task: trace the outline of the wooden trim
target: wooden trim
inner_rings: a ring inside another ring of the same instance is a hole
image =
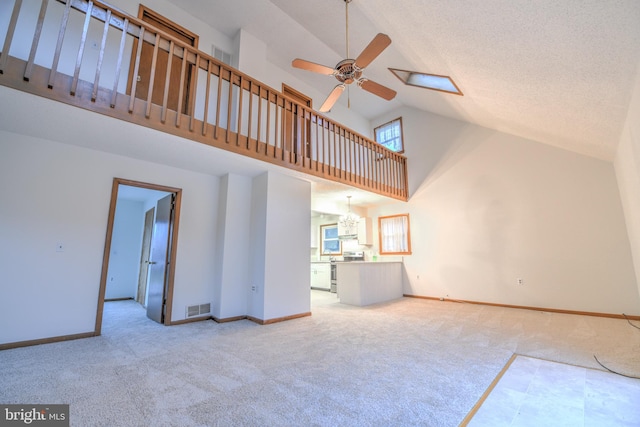
[[[104,301],[105,302],[110,302],[123,301],[134,300],[134,298],[132,297],[122,297],[120,298],[108,298],[110,299],[105,298]]]
[[[173,295],[175,272],[175,263],[177,250],[178,228],[180,214],[181,194],[182,190],[177,188],[125,179],[117,177],[113,179],[104,250],[101,276],[100,281],[98,305],[97,305],[95,329],[94,334],[97,336],[101,335],[101,330],[106,288],[108,268],[110,257],[113,229],[119,184],[172,193],[175,193],[175,201],[171,247],[171,252],[168,270],[168,286],[166,296],[166,312],[164,320],[164,325],[171,325],[171,314]]]
[[[537,311],[550,312],[562,314],[582,315],[587,316],[621,319],[626,319],[640,321],[640,315],[632,315],[594,312],[580,311],[561,309],[535,307],[485,302],[445,298],[432,297],[407,294],[403,294],[404,297],[413,298],[432,300],[436,300],[448,302],[455,302],[479,305],[493,306],[498,307],[530,310]]]
[[[261,325],[266,325],[286,321],[304,317],[312,316],[312,312],[307,312],[303,313],[276,318],[274,318],[265,320],[256,318],[251,316],[246,316],[247,319],[252,321]]]
[[[378,217],[379,255],[412,255],[411,243],[410,220],[410,216],[408,212],[404,214],[398,214],[394,215],[382,216]],[[385,219],[401,217],[405,217],[406,215],[407,221],[407,252],[389,252],[383,251],[382,238],[382,220]]]
[[[170,28],[177,33],[180,33],[183,37],[192,41],[191,46],[197,49],[199,41],[199,36],[180,25],[172,21],[155,11],[144,5],[140,4],[139,6],[138,17],[141,21],[153,26],[153,22],[146,19],[150,19],[158,22],[165,26]]]
[[[164,324],[168,326],[172,324],[171,318],[173,302],[174,284],[178,242],[178,235],[180,219],[181,207],[182,189],[175,188],[172,192],[175,194],[172,224],[172,234],[170,248],[171,251],[169,264],[167,294],[165,295],[166,303],[166,307],[165,320]]]
[[[404,135],[403,128],[402,117],[397,117],[399,118],[394,119],[382,124],[375,127],[374,128],[373,136],[375,142],[383,146],[384,147],[379,141],[377,141],[376,135],[377,135],[376,131],[377,129],[390,124],[394,122],[399,121],[400,125],[400,136],[402,149],[399,151],[392,151],[395,153],[399,154],[403,154],[405,150],[404,147]]]
[[[225,318],[218,318],[214,316],[211,319],[218,323],[225,323],[234,321],[243,320],[247,319],[247,316],[245,315],[241,316],[237,316]]]
[[[39,339],[0,344],[0,351],[5,350],[16,348],[46,344],[73,340],[93,337],[97,335],[95,332],[87,332],[85,333],[81,333],[54,337]]]
[[[518,355],[514,353],[510,358],[505,365],[491,383],[487,389],[476,403],[469,413],[468,413],[460,424],[460,427],[468,426],[467,425],[475,415],[487,398],[515,360]]]
[[[197,317],[185,319],[174,321],[172,321],[170,325],[172,326],[186,324],[203,321],[210,320],[214,319],[213,318],[212,316],[205,316],[203,317]]]
[[[320,241],[320,256],[342,256],[342,242],[339,238],[339,235],[336,239],[339,243],[339,252],[329,253],[324,253],[324,235],[323,228],[330,227],[334,227],[338,228],[338,223],[331,223],[327,224],[323,224],[319,225]]]

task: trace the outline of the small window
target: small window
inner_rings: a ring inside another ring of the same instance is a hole
[[[388,255],[411,254],[410,229],[409,214],[403,214],[401,215],[379,217],[379,231],[380,255]]]
[[[321,240],[321,255],[342,255],[341,242],[338,237],[338,228],[337,224],[328,224],[320,226]]]
[[[375,137],[375,141],[390,150],[399,153],[404,153],[403,141],[402,120],[401,118],[397,118],[374,129]]]

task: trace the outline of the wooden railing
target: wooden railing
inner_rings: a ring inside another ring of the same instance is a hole
[[[0,58],[0,84],[66,103],[271,163],[401,200],[408,200],[406,158],[286,97],[281,93],[152,26],[105,3],[85,0],[1,0],[14,3],[12,9],[0,7],[0,37],[4,36]]]

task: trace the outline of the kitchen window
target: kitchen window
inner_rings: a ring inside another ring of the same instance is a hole
[[[341,242],[338,237],[338,227],[337,223],[333,224],[320,225],[321,240],[321,255],[341,255],[342,251]]]
[[[411,254],[410,227],[409,214],[398,215],[379,217],[379,233],[380,255],[400,255]]]
[[[404,153],[403,142],[402,117],[396,119],[375,128],[374,129],[375,141],[390,150],[399,153]]]

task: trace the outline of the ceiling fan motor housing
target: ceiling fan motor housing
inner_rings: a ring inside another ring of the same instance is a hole
[[[362,75],[362,70],[355,65],[355,59],[345,59],[338,63],[335,68],[337,72],[335,75],[336,79],[342,83],[346,84],[350,84],[360,79]]]

